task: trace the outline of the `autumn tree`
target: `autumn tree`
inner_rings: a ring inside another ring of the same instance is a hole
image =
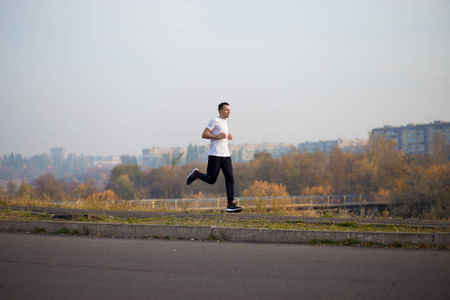
[[[328,158],[323,152],[317,152],[313,154],[306,154],[308,161],[308,167],[305,171],[306,186],[312,187],[313,186],[324,186],[329,185],[330,179],[331,177],[329,173],[328,164]]]
[[[79,199],[84,199],[93,194],[97,192],[98,192],[98,190],[95,186],[95,178],[88,178],[90,179],[85,179],[84,182],[80,183],[76,181],[71,184],[71,188],[70,189],[71,195]]]
[[[281,157],[282,171],[282,178],[281,182],[286,185],[286,187],[290,194],[296,195],[300,195],[303,188],[308,185],[307,180],[307,175],[310,162],[306,154],[295,152],[297,153],[290,153]]]
[[[143,173],[140,166],[132,164],[125,165],[118,165],[112,169],[109,182],[106,189],[111,189],[117,196],[123,199],[131,199],[142,196],[141,188]]]
[[[113,182],[118,179],[121,175],[126,174],[127,174],[130,180],[135,183],[138,184],[141,182],[143,173],[140,167],[140,166],[132,164],[127,164],[125,165],[118,165],[114,167],[111,171],[110,180],[110,182]]]
[[[35,190],[37,197],[49,200],[59,200],[67,198],[67,196],[64,191],[64,182],[59,182],[54,176],[50,174],[45,175],[41,176],[37,179],[36,179],[34,184],[35,186]]]
[[[35,193],[33,186],[26,183],[25,180],[23,180],[20,186],[16,195],[17,197],[27,199],[33,198]]]
[[[405,216],[410,216],[417,217],[425,215],[432,219],[448,219],[450,216],[450,163],[427,167],[419,166],[412,166],[406,180],[406,188],[408,194],[398,195],[397,200],[404,205],[399,208],[401,214]]]
[[[350,186],[352,187],[353,193],[358,194],[372,193],[375,189],[376,176],[377,174],[376,167],[372,161],[366,155],[362,155],[352,161],[350,169]]]
[[[119,198],[128,200],[136,198],[136,194],[135,183],[131,181],[128,174],[121,174],[114,182],[113,190],[114,192]]]
[[[282,178],[282,166],[279,162],[279,159],[274,159],[270,153],[264,152],[259,152],[254,155],[254,159],[249,162],[252,171],[253,171],[252,175],[254,180],[266,181],[275,182],[281,182]]]
[[[354,193],[376,193],[380,191],[386,190],[390,191],[398,189],[398,185],[402,185],[397,179],[406,177],[407,171],[407,165],[402,152],[398,151],[396,144],[393,140],[387,140],[382,136],[372,135],[364,152],[360,154],[355,154],[350,170],[350,186],[353,187]]]
[[[14,184],[16,183],[10,181],[10,182],[7,183],[7,192],[8,196],[12,197],[16,194],[17,190],[17,184]]]
[[[321,185],[319,186],[307,187],[302,191],[302,195],[330,195],[332,189],[330,185]]]
[[[349,181],[351,169],[351,159],[352,153],[344,153],[337,147],[333,147],[329,154],[328,171],[329,169],[330,179],[331,193],[337,194],[341,194],[352,193],[351,187],[349,185]]]
[[[243,191],[243,195],[246,197],[269,197],[269,196],[273,197],[280,196],[289,196],[289,194],[286,189],[286,188],[283,184],[271,183],[270,183],[266,181],[260,181],[256,180],[249,188]]]
[[[450,141],[448,141],[442,133],[435,133],[431,138],[429,158],[431,163],[435,165],[444,164],[448,163],[450,159]]]

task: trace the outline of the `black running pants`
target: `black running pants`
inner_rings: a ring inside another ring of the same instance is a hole
[[[201,173],[197,173],[197,177],[203,181],[210,184],[214,184],[217,180],[217,179],[221,169],[223,173],[225,178],[226,189],[228,204],[231,204],[234,200],[234,181],[232,161],[231,157],[220,157],[211,155],[208,158],[207,174]]]

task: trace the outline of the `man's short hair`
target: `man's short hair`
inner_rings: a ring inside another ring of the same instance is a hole
[[[229,103],[225,102],[223,102],[219,104],[218,109],[220,111],[224,108],[222,107],[226,105],[229,106]]]

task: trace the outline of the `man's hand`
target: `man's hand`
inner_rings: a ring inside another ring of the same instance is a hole
[[[226,139],[227,138],[227,134],[226,136],[225,132],[222,131],[219,135],[218,134],[219,139]]]
[[[230,132],[228,135],[228,140],[232,140],[233,138],[233,136]]]

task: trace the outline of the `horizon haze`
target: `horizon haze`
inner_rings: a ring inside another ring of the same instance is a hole
[[[388,125],[402,126],[412,123],[425,124],[440,120],[450,122],[450,1],[428,1],[410,0],[324,1],[300,0],[262,1],[250,0],[211,1],[203,0],[179,1],[100,1],[0,0],[0,155],[19,153],[27,157],[49,152],[52,147],[66,148],[67,153],[107,156],[125,154],[139,156],[144,148],[187,147],[190,143],[200,145],[208,143],[200,137],[209,120],[217,115],[217,105],[224,101],[230,102],[231,112],[228,124],[236,145],[270,143],[296,144],[309,141],[344,139],[367,139],[370,130]]]

